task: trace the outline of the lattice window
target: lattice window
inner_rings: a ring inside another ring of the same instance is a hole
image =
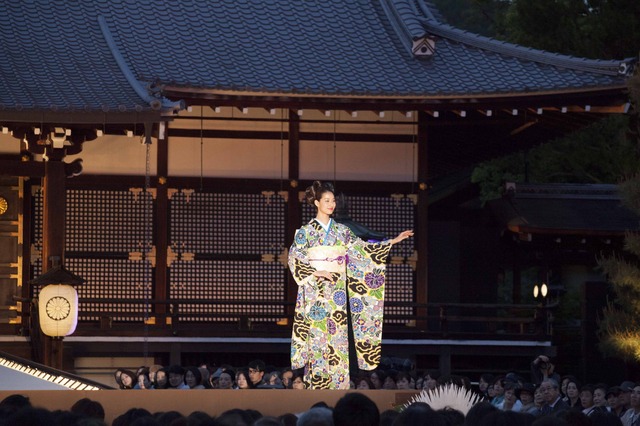
[[[151,194],[135,193],[128,191],[90,190],[67,190],[65,267],[86,280],[85,284],[77,288],[80,298],[114,298],[119,304],[97,302],[89,303],[81,302],[79,320],[96,321],[102,316],[108,316],[114,321],[142,321],[143,316],[119,315],[117,313],[145,313],[150,308],[143,302],[121,303],[129,299],[151,299],[152,269],[148,261],[129,260],[131,252],[144,252],[152,243],[153,216]],[[42,198],[41,191],[37,191],[33,198],[33,244],[38,250],[42,251]],[[33,262],[33,277],[42,274],[42,260]],[[37,297],[40,288],[34,288],[34,296]],[[82,312],[94,312],[83,316]]]
[[[170,292],[172,298],[189,299],[197,298],[206,301],[222,301],[223,303],[180,306],[179,313],[189,315],[179,316],[182,321],[236,321],[241,317],[247,317],[254,321],[274,322],[280,317],[285,317],[286,313],[282,303],[285,299],[285,286],[287,270],[281,264],[274,262],[246,261],[195,261],[191,262],[177,261],[170,269],[171,281]]]
[[[123,252],[140,251],[145,244],[151,243],[152,215],[150,195],[141,193],[136,195],[130,191],[79,190],[67,190],[67,210],[66,225],[67,231],[66,250],[72,252]]]
[[[286,202],[275,193],[257,194],[194,193],[187,196],[183,191],[173,196],[170,203],[170,243],[175,253],[193,253],[194,259],[190,261],[178,260],[170,266],[170,298],[238,301],[230,304],[202,304],[181,306],[178,311],[184,315],[180,320],[195,321],[235,321],[241,316],[248,316],[253,321],[265,321],[276,322],[277,316],[286,314],[282,302],[286,300],[285,288],[287,268],[276,260],[284,248]],[[273,305],[262,305],[250,302],[255,299],[278,302]],[[263,261],[264,254],[270,257]]]

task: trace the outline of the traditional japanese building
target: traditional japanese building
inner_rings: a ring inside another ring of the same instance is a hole
[[[459,223],[441,214],[430,221],[430,208],[469,188],[469,171],[478,162],[549,140],[585,126],[609,114],[624,114],[628,108],[626,81],[636,63],[632,60],[607,61],[576,58],[535,50],[475,35],[449,26],[428,2],[407,0],[296,2],[283,1],[181,2],[88,0],[76,3],[42,1],[6,3],[0,9],[0,161],[2,216],[0,296],[4,321],[0,329],[16,353],[74,369],[73,358],[152,355],[163,362],[190,364],[231,352],[253,356],[257,351],[279,363],[286,355],[295,287],[284,261],[295,230],[313,213],[301,203],[301,192],[313,179],[330,180],[347,195],[352,219],[388,236],[408,227],[416,230],[416,238],[393,249],[390,265],[385,330],[389,356],[398,355],[456,370],[451,354],[493,355],[518,340],[511,353],[525,357],[538,352],[554,353],[549,337],[541,338],[533,315],[495,334],[496,328],[484,329],[476,347],[462,347],[454,338],[467,332],[462,325],[443,328],[441,312],[430,303],[495,302],[495,266],[481,244],[466,245]],[[85,280],[79,290],[78,326],[73,336],[40,345],[35,317],[28,315],[41,288],[27,283],[53,267],[56,261]]]

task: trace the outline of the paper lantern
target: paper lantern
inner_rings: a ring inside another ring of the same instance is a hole
[[[60,337],[72,334],[76,330],[78,315],[78,295],[76,289],[70,285],[60,284],[52,284],[42,288],[39,294],[39,314],[40,326],[43,333],[52,337]]]

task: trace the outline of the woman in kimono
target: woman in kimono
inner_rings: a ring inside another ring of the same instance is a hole
[[[404,231],[395,238],[378,243],[368,243],[356,237],[348,227],[336,222],[331,218],[336,206],[333,186],[316,181],[305,192],[306,201],[317,208],[317,216],[297,231],[289,253],[288,264],[298,287],[292,338],[291,353],[292,369],[304,368],[304,380],[308,389],[348,389],[350,381],[349,370],[348,311],[350,314],[359,369],[374,370],[380,361],[386,260],[391,246],[413,235],[411,230]]]

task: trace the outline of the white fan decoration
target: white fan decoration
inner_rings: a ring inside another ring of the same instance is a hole
[[[458,385],[449,383],[438,387],[430,391],[424,390],[419,394],[413,397],[404,407],[404,409],[408,408],[411,404],[418,402],[423,402],[427,404],[434,410],[438,410],[446,408],[453,409],[461,412],[466,416],[470,408],[482,400],[481,396],[470,390]]]

